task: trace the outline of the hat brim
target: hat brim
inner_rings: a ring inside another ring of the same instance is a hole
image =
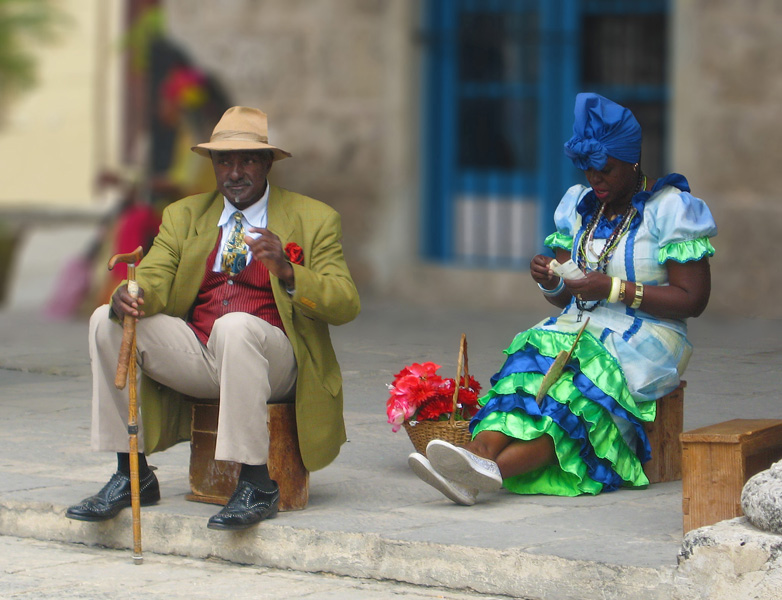
[[[289,152],[277,147],[261,142],[245,140],[220,140],[211,142],[204,143],[191,147],[191,150],[200,155],[206,157],[210,157],[210,152],[242,151],[245,150],[272,150],[274,155],[274,161],[281,160],[292,156]]]

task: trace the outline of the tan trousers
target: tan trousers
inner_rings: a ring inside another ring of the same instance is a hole
[[[182,319],[160,314],[139,320],[137,324],[137,357],[139,370],[156,381],[179,392],[198,398],[219,400],[219,415],[215,459],[254,465],[267,463],[269,446],[267,402],[286,398],[293,393],[297,372],[292,346],[283,331],[261,319],[245,313],[228,313],[216,321],[208,342],[205,347]],[[97,308],[90,319],[89,346],[93,378],[92,423],[91,448],[99,451],[128,452],[128,388],[117,390],[114,385],[117,359],[122,336],[122,326],[109,319],[109,305]],[[143,414],[139,413],[139,448],[143,453]]]

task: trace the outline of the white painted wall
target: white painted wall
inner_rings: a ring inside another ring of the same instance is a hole
[[[35,50],[38,57],[38,85],[11,105],[0,134],[0,208],[21,206],[25,208],[88,208],[94,206],[93,182],[100,167],[117,164],[119,144],[119,52],[118,37],[124,0],[62,0],[59,4],[71,19],[56,41]]]

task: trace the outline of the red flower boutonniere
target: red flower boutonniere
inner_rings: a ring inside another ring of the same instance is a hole
[[[301,247],[294,242],[289,242],[285,247],[285,253],[291,263],[300,265],[303,264],[303,251]]]

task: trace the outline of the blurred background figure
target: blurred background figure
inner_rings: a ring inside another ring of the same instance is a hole
[[[210,164],[193,153],[189,148],[211,135],[211,126],[230,105],[227,96],[218,82],[194,65],[186,53],[164,36],[161,10],[157,7],[143,12],[132,29],[125,47],[133,56],[132,65],[147,82],[149,91],[148,110],[142,122],[144,126],[136,137],[132,163],[123,171],[105,170],[97,178],[98,191],[113,187],[120,199],[99,224],[94,238],[85,251],[67,262],[61,273],[53,295],[45,307],[45,314],[51,318],[66,318],[86,313],[94,307],[108,302],[114,289],[127,276],[127,265],[119,263],[111,273],[106,270],[107,261],[113,254],[133,252],[140,245],[146,253],[158,231],[163,210],[168,204],[181,198],[216,188],[214,174]]]

